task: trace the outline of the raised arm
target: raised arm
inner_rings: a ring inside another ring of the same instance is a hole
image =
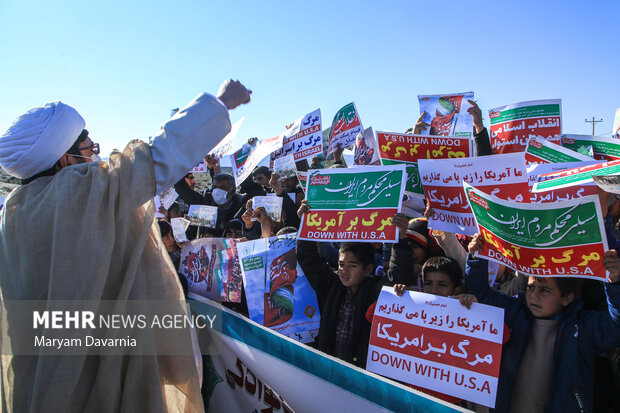
[[[227,80],[221,86],[217,98],[212,95],[203,93],[198,96],[166,122],[159,134],[155,137],[151,146],[151,152],[153,157],[156,183],[156,193],[160,193],[173,185],[183,177],[192,167],[199,163],[210,150],[230,131],[231,125],[228,110],[236,107],[241,104],[249,102],[249,91],[238,81]]]

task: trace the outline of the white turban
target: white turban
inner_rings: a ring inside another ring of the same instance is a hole
[[[22,179],[29,178],[52,167],[71,147],[85,127],[85,122],[81,115],[72,107],[59,101],[55,101],[47,104],[43,107],[34,108],[16,119],[6,132],[0,138],[0,165],[7,173]]]

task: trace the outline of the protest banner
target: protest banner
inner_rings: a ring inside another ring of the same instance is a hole
[[[358,133],[355,140],[354,161],[354,165],[372,165],[377,166],[381,165],[378,144],[371,126],[362,132]]]
[[[308,176],[308,171],[298,171],[297,170],[296,175],[303,190],[305,195],[307,178]]]
[[[582,185],[588,183],[593,182],[592,175],[615,175],[620,174],[620,159],[614,161],[604,162],[551,173],[542,174],[541,176],[550,179],[540,182],[535,182],[531,190],[533,193],[560,189],[577,185]]]
[[[564,147],[576,151],[583,150],[587,148],[592,148],[594,159],[603,160],[611,161],[620,159],[620,140],[613,138],[609,138],[598,136],[567,134],[563,134],[561,137],[561,142]]]
[[[171,206],[178,197],[178,193],[175,191],[174,187],[170,187],[170,188],[160,194],[155,196],[154,200],[156,213],[156,218],[165,218],[165,213]]]
[[[377,132],[377,138],[380,150],[380,154],[383,165],[391,165],[404,164],[407,168],[407,177],[406,192],[422,197],[424,193],[419,174],[417,163],[419,159],[431,159],[464,158],[473,156],[472,142],[470,138],[444,137],[437,137],[425,135],[416,135],[387,132]]]
[[[190,303],[192,310],[200,315],[218,318],[221,328],[205,328],[209,346],[205,352],[204,398],[206,411],[212,412],[262,412],[286,413],[321,412],[369,412],[382,410],[399,412],[420,411],[435,413],[467,411],[462,408],[437,399],[380,376],[361,369],[276,333],[211,301],[190,294]]]
[[[544,139],[559,144],[561,131],[561,100],[542,100],[521,102],[489,110],[490,124],[490,135],[491,145],[495,153],[523,152],[529,139],[534,137]]]
[[[241,297],[241,290],[243,279],[236,249],[236,240],[229,238],[199,238],[184,244],[182,248],[179,272],[187,278],[189,291],[206,298],[215,300],[240,303]]]
[[[585,161],[592,160],[592,158],[570,149],[565,148],[561,146],[543,139],[534,137],[529,139],[525,151],[525,160],[527,164],[538,163],[559,163]]]
[[[327,154],[335,152],[339,145],[343,148],[349,147],[355,143],[357,134],[364,130],[357,110],[354,102],[351,102],[340,109],[336,114],[333,119],[330,133]]]
[[[286,336],[305,343],[314,341],[319,329],[320,317],[316,295],[297,262],[296,249],[296,233],[267,238],[263,238],[237,244],[243,275],[245,291],[250,318],[254,321]]]
[[[323,153],[323,136],[321,130],[322,129],[320,108],[295,121],[292,126],[283,133],[282,146],[271,154],[271,167],[273,170],[273,162],[278,158],[293,155],[295,161],[312,158],[314,156]]]
[[[292,155],[289,156],[278,158],[274,160],[273,172],[278,175],[281,180],[297,176],[296,175],[296,171],[297,171],[294,159]]]
[[[444,231],[468,235],[473,235],[477,230],[476,224],[463,189],[462,182],[470,183],[486,193],[493,194],[503,199],[521,202],[528,202],[529,198],[528,178],[524,162],[523,154],[518,153],[464,158],[427,160],[419,159],[418,166],[420,175],[427,201],[433,210],[433,214],[429,219],[429,228]]]
[[[402,164],[390,166],[369,166],[357,168],[343,168],[316,170],[309,171],[306,189],[307,201],[311,211],[303,216],[299,230],[299,238],[306,240],[355,241],[367,242],[372,241],[398,241],[397,228],[390,224],[393,216],[400,211],[405,185],[405,168]]]
[[[207,155],[212,155],[215,159],[219,160],[226,154],[232,150],[234,141],[243,122],[245,118],[243,116],[241,119],[233,124],[230,131]],[[203,173],[208,172],[208,168],[204,159],[203,161],[194,167],[190,172],[193,173]]]
[[[281,219],[282,211],[282,206],[283,198],[276,196],[256,196],[252,198],[252,209],[255,209],[259,207],[263,207],[268,216],[272,218],[274,222],[278,223]],[[252,221],[256,221],[258,219],[252,216]]]
[[[604,281],[607,277],[603,262],[604,255],[608,248],[598,196],[589,196],[562,202],[550,203],[528,204],[505,201],[478,190],[464,182],[467,195],[479,229],[485,241],[483,250],[476,255],[501,263],[526,275],[537,276],[554,276],[588,278]]]
[[[282,146],[283,135],[280,135],[275,137],[262,140],[250,152],[249,145],[243,145],[245,146],[231,155],[231,164],[236,185],[240,185],[243,181],[249,177],[256,166],[265,158]],[[248,149],[243,149],[247,146]]]
[[[191,225],[210,228],[215,228],[217,221],[218,207],[214,206],[202,205],[189,205],[188,217],[190,220]]]
[[[614,121],[612,131],[612,137],[616,138],[616,139],[620,138],[620,108],[619,108],[617,109],[616,109]]]
[[[494,408],[501,359],[504,319],[504,309],[474,302],[469,310],[456,299],[409,291],[399,298],[390,287],[383,287],[376,306],[372,324],[367,363],[368,370],[397,380]]]
[[[423,122],[429,124],[428,135],[452,136],[463,137],[471,137],[473,129],[473,117],[466,111],[471,105],[467,100],[473,100],[474,96],[473,92],[460,93],[445,95],[418,95],[420,114],[424,113]]]
[[[536,183],[545,181],[554,178],[543,175],[594,164],[598,162],[592,158],[590,161],[555,163],[545,163],[529,165],[527,169],[528,178],[528,182],[530,190],[530,202],[535,203],[563,201],[582,197],[588,195],[592,195],[597,194],[597,186],[593,183],[588,183],[581,185],[576,185],[545,192],[533,192],[533,188]]]
[[[180,218],[171,218],[170,222],[172,229],[173,233],[173,237],[175,241],[180,243],[183,242],[187,242],[188,240],[185,233],[191,221],[184,218]]]

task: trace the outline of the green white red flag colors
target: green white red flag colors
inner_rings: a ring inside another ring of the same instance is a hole
[[[606,277],[603,259],[608,247],[598,196],[590,196],[557,203],[528,204],[505,201],[485,193],[465,183],[463,183],[481,235],[485,239],[484,248],[477,255],[503,264],[526,275],[539,276],[555,276],[589,278],[604,281]]]
[[[540,176],[554,178],[541,182],[535,183],[532,188],[532,192],[541,192],[559,189],[593,182],[592,175],[616,175],[620,174],[620,159],[615,161],[605,162],[595,164],[541,175]]]
[[[329,142],[327,152],[327,154],[334,153],[337,149],[338,145],[343,148],[349,147],[355,143],[357,134],[364,131],[357,109],[354,102],[351,102],[340,109],[334,117],[329,136]]]
[[[588,161],[593,159],[593,158],[563,147],[563,146],[548,141],[544,139],[534,137],[529,139],[528,143],[525,150],[525,159],[527,164],[538,163],[560,163],[569,162]]]
[[[398,238],[397,228],[391,224],[393,216],[400,211],[405,185],[405,167],[400,165],[370,167],[325,169],[309,171],[306,187],[306,194],[310,212],[303,215],[298,239],[313,240],[346,241],[391,241],[396,242]]]
[[[597,186],[593,183],[587,183],[560,188],[544,192],[533,192],[532,189],[536,183],[545,181],[554,178],[544,175],[551,174],[569,169],[577,168],[598,163],[593,159],[589,161],[558,163],[545,163],[529,165],[527,169],[529,186],[530,186],[530,203],[555,202],[564,201],[590,195],[594,195],[598,193]]]
[[[613,138],[608,138],[600,136],[580,135],[569,135],[563,134],[561,137],[561,142],[563,147],[576,151],[592,147],[593,154],[595,159],[610,161],[620,159],[620,140]]]
[[[529,139],[533,137],[540,138],[559,143],[561,131],[561,99],[544,100],[521,102],[492,109],[489,111],[490,123],[490,135],[491,145],[495,153],[523,152]]]

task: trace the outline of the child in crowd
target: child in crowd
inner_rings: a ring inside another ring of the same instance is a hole
[[[611,351],[620,345],[620,261],[615,250],[606,252],[603,262],[609,274],[609,283],[604,284],[609,310],[598,312],[581,310],[581,300],[575,295],[580,283],[580,279],[564,277],[529,277],[526,293],[513,297],[506,296],[488,287],[487,260],[474,258],[473,254],[484,247],[484,239],[477,233],[470,243],[466,269],[466,291],[475,295],[480,303],[505,308],[505,322],[510,331],[510,339],[503,347],[495,411],[504,412],[589,412],[593,410],[594,361],[597,355]]]
[[[462,284],[463,274],[460,264],[452,258],[441,256],[436,256],[428,259],[424,264],[422,268],[423,286],[423,292],[444,297],[448,297],[458,294],[462,291]],[[458,398],[430,390],[421,388],[414,386],[410,386],[416,389],[454,404],[459,404],[462,400]],[[406,284],[394,284],[394,290],[398,296],[402,296],[407,288]],[[377,302],[374,302],[367,310],[366,317],[371,324]]]
[[[333,272],[320,256],[316,242],[298,241],[297,254],[299,264],[316,294],[321,318],[318,337],[316,339],[317,349],[363,368],[366,362],[371,325],[365,317],[367,308],[377,300],[385,278],[371,277],[374,266],[374,247],[369,243],[344,243],[340,246],[337,273]],[[307,204],[304,200],[299,210],[299,216],[310,211]]]

